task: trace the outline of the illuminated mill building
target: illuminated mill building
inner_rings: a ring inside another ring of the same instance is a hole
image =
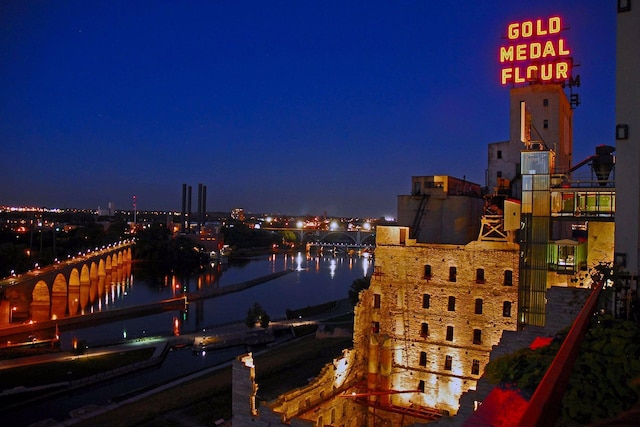
[[[510,140],[488,145],[487,191],[484,198],[478,193],[479,185],[447,176],[412,177],[410,195],[398,196],[398,226],[378,226],[375,265],[370,287],[361,293],[355,312],[353,348],[325,368],[315,381],[257,409],[244,402],[234,403],[234,425],[358,426],[426,424],[461,411],[461,399],[475,390],[494,349],[509,346],[504,340],[528,330],[551,332],[544,325],[556,326],[568,309],[549,309],[557,298],[552,289],[564,289],[585,298],[590,284],[589,269],[598,263],[614,261],[614,219],[616,200],[613,147],[599,146],[591,157],[575,163],[572,158],[573,109],[580,103],[574,91],[580,79],[571,75],[570,45],[564,38],[560,17],[509,24],[506,49],[513,45],[513,56],[501,56],[501,78],[504,85],[513,85],[510,91]],[[637,257],[638,185],[629,199],[636,213],[625,255]],[[623,108],[624,123],[618,124],[619,139],[629,140],[635,116]],[[551,60],[569,64],[560,74],[541,72]],[[634,178],[639,174],[639,150],[628,147]],[[252,369],[251,364],[237,362],[237,370]],[[637,65],[639,57],[630,55],[624,60]],[[245,388],[252,391],[250,376],[245,374]],[[638,29],[630,24],[623,31],[632,32]]]

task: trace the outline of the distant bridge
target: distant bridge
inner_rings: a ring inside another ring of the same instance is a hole
[[[375,247],[375,231],[366,231],[326,230],[295,228],[276,228],[264,227],[261,229],[277,232],[283,232],[287,231],[294,232],[297,236],[299,241],[315,246],[343,246],[363,248],[364,247]]]
[[[17,276],[0,281],[0,327],[27,320],[40,321],[55,319],[81,314],[109,291],[112,283],[120,283],[130,278],[133,241],[126,241],[98,250],[80,254],[76,257]]]

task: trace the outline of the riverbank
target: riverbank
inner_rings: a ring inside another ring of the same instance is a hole
[[[277,272],[239,283],[221,287],[206,288],[197,292],[192,292],[185,294],[188,301],[193,301],[201,299],[211,298],[248,289],[258,285],[278,278],[293,272],[293,269],[288,269]]]
[[[269,246],[258,248],[235,248],[230,251],[229,256],[229,260],[252,258],[258,256],[284,253],[291,254],[295,254],[299,252],[304,252],[306,249],[304,245],[299,244],[292,247],[292,246],[287,245],[280,247]]]
[[[11,387],[18,385],[28,385],[32,388],[17,387],[15,397],[19,400],[6,401],[7,405],[0,405],[0,411],[10,419],[20,412],[12,409],[43,399],[67,393],[77,393],[79,389],[101,381],[130,373],[132,369],[140,369],[151,363],[162,364],[167,351],[172,347],[177,351],[191,351],[189,347],[195,336],[208,336],[225,337],[235,334],[245,335],[255,332],[242,323],[211,328],[201,332],[180,337],[150,338],[130,341],[125,345],[91,349],[91,354],[77,355],[66,353],[45,355],[22,360],[7,361],[5,365],[13,364],[19,369],[28,369],[19,375],[31,375],[33,364],[39,364],[39,383],[15,382]],[[315,338],[327,334],[314,334],[319,324],[341,322],[347,330],[353,325],[352,308],[347,299],[295,311],[305,320],[274,322],[270,328],[282,331],[274,343],[267,347],[263,346],[252,347],[258,356],[269,354],[275,359],[258,369],[258,373],[267,375],[274,369],[287,370],[285,382],[278,375],[271,380],[265,380],[266,387],[261,386],[260,399],[268,402],[284,391],[306,384],[306,379],[315,375],[323,365],[341,354],[342,349],[351,346],[350,334],[320,339]],[[229,418],[230,414],[224,414],[225,409],[230,411],[230,372],[227,381],[224,370],[230,368],[230,361],[169,380],[163,383],[152,384],[111,397],[111,404],[103,406],[91,405],[74,409],[71,413],[72,419],[65,421],[65,425],[78,423],[85,419],[89,419],[148,398],[153,395],[167,393],[175,398],[176,406],[164,406],[161,412],[181,410],[196,405],[196,409],[188,409],[199,414],[215,409],[217,416]],[[121,360],[111,367],[105,366],[110,353],[118,357],[142,347],[152,347],[156,350],[151,358],[134,365],[123,366]],[[68,359],[71,364],[101,365],[104,373],[92,372],[91,377],[83,378],[79,369],[61,366],[62,377],[48,374],[47,365],[52,364],[56,365]],[[183,384],[194,382],[200,385],[200,378],[214,377],[215,387],[210,384],[195,387],[203,389],[201,396],[180,391]],[[330,349],[334,342],[340,342],[336,351],[331,353],[331,357],[325,357],[324,348]],[[43,380],[49,385],[41,391],[37,384],[42,384]],[[289,346],[297,347],[300,342],[307,343],[293,351]],[[303,333],[308,335],[297,339],[293,338]],[[66,377],[69,372],[73,372],[73,377]],[[218,390],[218,384],[227,384]],[[216,393],[221,393],[216,397],[210,397]],[[204,407],[197,407],[200,401]],[[158,415],[152,410],[153,417]],[[182,396],[191,396],[185,400]],[[30,366],[20,368],[25,364]]]
[[[78,418],[66,421],[63,425],[74,425],[82,427],[111,427],[116,419],[121,427],[135,426],[212,426],[216,420],[231,420],[231,363],[227,363],[206,374],[177,385],[138,399],[121,402],[107,412],[99,413],[85,419]],[[351,347],[352,338],[337,338],[319,339],[311,335],[254,354],[256,369],[256,380],[258,384],[258,402],[273,400],[286,391],[306,385],[309,378],[317,375],[325,365],[341,355],[343,349]]]
[[[205,288],[198,292],[191,292],[182,296],[153,303],[74,316],[13,326],[5,328],[0,328],[0,350],[32,344],[31,342],[25,343],[25,338],[29,335],[37,336],[39,341],[53,342],[58,334],[69,330],[85,328],[115,321],[132,318],[157,314],[164,312],[185,310],[188,302],[202,299],[213,298],[245,290],[281,277],[292,272],[292,269],[286,269],[281,271],[269,274],[250,280],[226,286]],[[0,359],[4,358],[0,352]]]

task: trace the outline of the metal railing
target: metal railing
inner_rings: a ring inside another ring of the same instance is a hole
[[[578,315],[556,355],[521,416],[518,427],[536,427],[553,426],[556,422],[564,394],[567,388],[572,371],[579,352],[582,341],[589,327],[590,321],[596,308],[597,303],[604,284],[602,279],[594,288],[586,303]]]

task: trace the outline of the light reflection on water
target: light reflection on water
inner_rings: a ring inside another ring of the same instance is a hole
[[[134,266],[131,273],[120,282],[112,284],[104,297],[92,305],[91,311],[135,306],[178,296],[186,292],[194,292],[211,287],[224,287],[285,270],[292,269],[291,273],[242,291],[204,300],[199,300],[189,304],[187,312],[179,314],[181,332],[193,332],[204,328],[243,320],[250,306],[258,302],[274,320],[285,317],[287,309],[295,309],[345,298],[353,281],[371,274],[373,261],[367,256],[349,255],[331,256],[297,254],[269,254],[217,267],[198,276],[185,277],[171,276],[155,278]],[[63,342],[75,338],[98,344],[122,339],[124,332],[129,339],[172,332],[175,312],[171,312],[111,323],[103,326],[78,330],[63,334]]]

